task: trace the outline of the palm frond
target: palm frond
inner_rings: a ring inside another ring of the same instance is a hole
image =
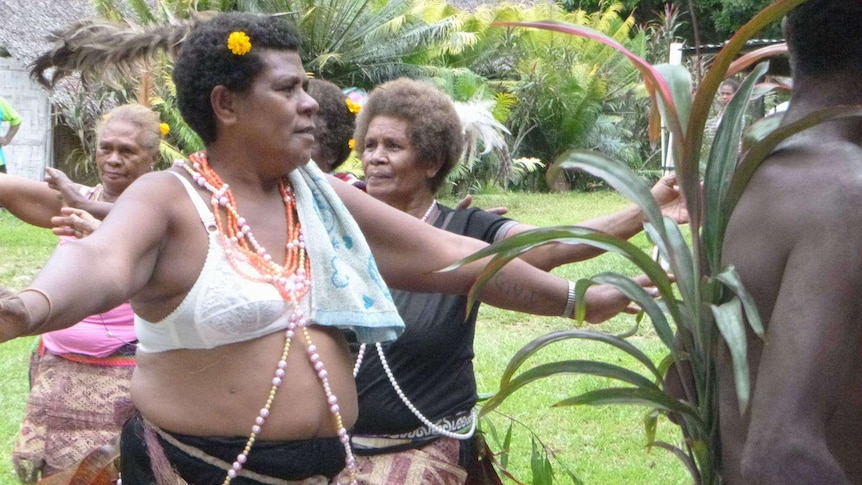
[[[120,77],[137,77],[145,66],[163,52],[174,54],[181,43],[194,25],[194,20],[173,25],[165,25],[142,29],[100,20],[89,19],[72,24],[68,29],[53,32],[51,38],[58,44],[38,57],[31,66],[31,78],[51,90],[61,78],[77,72],[85,82],[103,78],[108,74],[112,73]]]

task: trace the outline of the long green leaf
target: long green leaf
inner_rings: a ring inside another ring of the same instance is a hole
[[[662,391],[642,388],[627,388],[605,388],[587,392],[577,396],[566,399],[554,404],[554,407],[581,405],[606,405],[611,404],[642,405],[657,408],[668,412],[672,412],[689,417],[702,426],[702,421],[696,410],[687,404],[672,398]]]
[[[716,273],[720,267],[721,247],[721,237],[724,233],[723,221],[720,211],[723,206],[722,202],[728,189],[737,160],[744,121],[744,115],[750,102],[752,92],[757,81],[767,72],[768,64],[762,62],[743,82],[725,109],[712,146],[709,153],[703,185],[704,199],[703,246],[710,273]]]
[[[753,297],[744,287],[740,277],[733,266],[730,266],[714,277],[731,290],[739,298],[742,303],[746,319],[753,332],[761,338],[765,338],[765,331],[755,302]]]
[[[621,366],[597,361],[579,360],[565,360],[536,366],[520,374],[511,380],[501,384],[500,388],[497,393],[482,406],[482,414],[492,411],[511,395],[523,387],[536,381],[560,374],[581,374],[614,379],[634,386],[660,390],[654,382],[633,371]]]
[[[661,267],[648,255],[635,245],[604,233],[592,229],[575,226],[555,226],[544,228],[535,228],[495,243],[441,270],[448,271],[492,255],[493,257],[476,281],[468,294],[468,309],[472,307],[485,284],[506,264],[523,253],[537,246],[551,242],[574,244],[582,243],[622,255],[632,261],[643,273],[647,275],[663,295],[669,295],[672,291],[670,279]]]
[[[663,377],[648,356],[635,346],[627,341],[612,335],[590,331],[578,330],[564,330],[546,334],[536,338],[521,348],[510,360],[501,377],[501,387],[507,385],[515,373],[525,361],[541,349],[551,344],[570,339],[577,339],[598,341],[616,347],[635,359],[645,366],[647,370],[659,379]]]
[[[750,396],[750,383],[747,353],[747,341],[742,312],[742,308],[739,298],[735,297],[722,305],[710,305],[717,326],[727,345],[731,356],[735,383],[740,413],[744,414],[747,408]]]
[[[533,479],[532,482],[535,485],[552,485],[553,481],[553,477],[552,468],[547,456],[544,452],[540,452],[536,439],[532,436],[531,441],[531,470]]]
[[[658,64],[655,69],[666,83],[673,98],[676,111],[681,126],[687,126],[691,109],[692,99],[692,82],[690,73],[688,69],[682,65]],[[665,120],[668,116],[668,107],[664,106],[661,99],[659,99],[662,115]],[[681,155],[681,152],[677,152],[676,156]]]
[[[692,250],[689,246],[679,227],[674,221],[666,217],[662,221],[664,224],[669,253],[667,261],[669,262],[684,301],[690,302],[699,301],[697,286],[697,281],[698,275],[695,270],[692,254]]]

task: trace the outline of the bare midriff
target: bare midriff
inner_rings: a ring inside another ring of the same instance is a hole
[[[137,365],[131,384],[131,393],[135,406],[150,422],[167,431],[198,436],[227,437],[247,437],[270,392],[276,367],[284,348],[285,332],[278,332],[256,339],[205,350],[176,350],[158,353],[138,352]],[[286,374],[272,404],[268,418],[257,438],[266,441],[295,440],[337,436],[337,428],[319,377],[309,360],[302,332],[298,331],[292,342],[287,360]],[[356,389],[352,374],[352,363],[345,339],[338,329],[310,326],[308,331],[325,367],[333,393],[337,396],[341,415],[347,429],[351,428],[357,417]]]

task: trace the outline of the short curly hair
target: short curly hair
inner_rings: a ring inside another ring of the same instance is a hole
[[[216,139],[216,124],[209,96],[215,86],[222,85],[236,93],[246,93],[265,66],[260,54],[262,49],[299,51],[301,40],[298,30],[288,21],[280,17],[245,13],[230,12],[221,14],[195,27],[183,42],[175,63],[173,78],[177,91],[177,103],[184,119],[207,145]],[[250,38],[251,50],[244,55],[236,55],[228,49],[227,42],[231,32],[242,31]]]
[[[430,83],[406,78],[400,78],[380,85],[372,90],[357,119],[354,138],[359,151],[365,144],[365,139],[369,125],[372,119],[378,116],[388,116],[406,121],[408,125],[407,136],[414,148],[420,156],[420,162],[429,167],[439,163],[441,168],[430,182],[431,189],[436,192],[459,160],[462,154],[464,145],[464,137],[460,119],[449,96]]]
[[[784,19],[784,28],[794,76],[799,75],[817,77],[843,71],[862,75],[862,3],[858,0],[810,0],[793,9]]]
[[[159,116],[148,107],[138,104],[124,104],[112,109],[99,120],[96,127],[97,143],[100,141],[104,127],[108,124],[115,121],[122,121],[137,127],[140,131],[140,137],[141,147],[151,160],[152,165],[160,160],[160,145],[161,137]]]
[[[355,122],[355,116],[349,109],[346,103],[346,97],[341,88],[331,82],[318,79],[309,79],[307,93],[318,102],[319,109],[315,116],[315,137],[316,149],[322,160],[333,160],[329,170],[334,170],[345,162],[351,153],[349,142],[353,134]]]

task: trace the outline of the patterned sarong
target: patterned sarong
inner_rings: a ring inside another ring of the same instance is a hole
[[[117,421],[115,405],[128,399],[129,384],[134,367],[121,365],[103,366],[75,362],[45,351],[42,356],[35,352],[31,358],[31,381],[32,385],[27,404],[26,413],[13,454],[14,467],[22,483],[35,483],[42,476],[54,474],[76,465],[92,450],[108,443],[119,434],[122,423]]]
[[[414,449],[400,452],[370,456],[356,456],[360,471],[358,475],[358,481],[360,485],[397,485],[412,484],[435,485],[463,485],[467,478],[467,472],[459,466],[460,441],[450,438],[440,438],[432,443],[419,449]],[[346,477],[346,471],[341,474]]]

